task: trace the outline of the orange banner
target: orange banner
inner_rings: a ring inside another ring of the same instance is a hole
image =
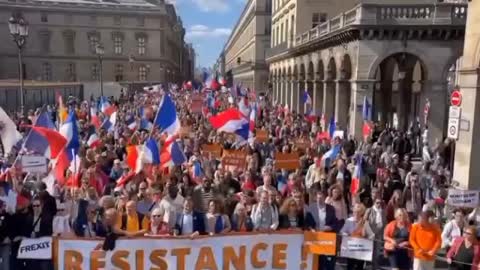
[[[310,232],[306,231],[304,234],[304,243],[309,253],[321,255],[334,256],[336,255],[336,246],[337,236],[335,233],[319,232]]]
[[[234,167],[241,170],[244,170],[246,166],[246,158],[247,154],[245,151],[241,150],[228,150],[224,149],[223,152],[222,160],[222,164],[225,166],[229,166]]]
[[[295,153],[276,153],[275,156],[275,167],[278,169],[296,170],[300,167],[299,156],[298,152],[293,152]]]
[[[217,144],[204,144],[201,146],[201,150],[208,155],[212,154],[211,155],[211,156],[217,159],[220,159],[222,156],[222,151],[223,149],[221,145]]]
[[[269,137],[268,131],[259,129],[256,130],[255,139],[256,141],[261,143],[266,142],[268,141]]]

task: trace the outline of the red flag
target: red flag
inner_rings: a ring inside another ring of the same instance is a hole
[[[369,137],[372,131],[372,128],[369,122],[365,121],[363,125],[362,131],[364,140],[368,138],[368,135]]]

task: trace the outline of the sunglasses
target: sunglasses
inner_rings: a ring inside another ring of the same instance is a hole
[[[463,234],[468,235],[472,235],[473,233],[468,231],[464,231]]]
[[[151,217],[156,218],[161,218],[161,215],[154,215]]]
[[[32,205],[32,207],[37,208],[41,207],[39,206],[41,205]]]

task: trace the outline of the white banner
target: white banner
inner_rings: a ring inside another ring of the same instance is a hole
[[[476,208],[479,204],[479,191],[473,190],[463,190],[455,189],[451,188],[450,190],[449,188],[447,203],[449,205],[459,207]]]
[[[161,239],[155,238],[121,239],[116,241],[115,250],[106,252],[94,250],[103,241],[81,239],[77,240],[65,239],[58,239],[57,269],[125,269],[185,269],[189,270],[206,269],[277,269],[300,270],[312,270],[315,264],[312,262],[313,256],[302,256],[302,246],[304,238],[303,234],[291,234],[278,233],[274,234],[231,235],[208,237],[203,237],[192,239],[179,238]]]
[[[340,256],[343,257],[361,260],[366,261],[372,261],[373,249],[373,241],[368,239],[343,236],[342,238]]]
[[[47,171],[47,161],[45,157],[43,156],[22,156],[21,159],[22,169],[24,172],[35,173],[46,173]]]
[[[41,238],[27,238],[23,239],[20,245],[18,252],[17,258],[22,259],[47,259],[47,260],[52,258],[52,237],[43,237]]]

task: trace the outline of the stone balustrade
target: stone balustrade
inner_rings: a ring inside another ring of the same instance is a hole
[[[365,25],[372,26],[400,26],[449,25],[465,25],[468,5],[461,0],[456,2],[430,4],[389,5],[377,4],[359,4],[354,8],[343,13],[307,31],[296,36],[294,46],[300,46],[324,37],[334,32],[340,31],[348,27]]]

